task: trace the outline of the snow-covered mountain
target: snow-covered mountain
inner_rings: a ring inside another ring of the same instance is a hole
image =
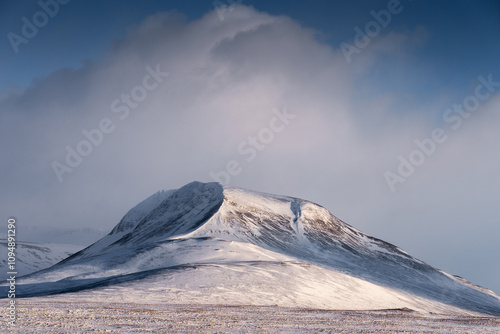
[[[41,226],[27,226],[23,224],[16,226],[16,269],[19,275],[26,275],[49,267],[57,263],[87,246],[102,238],[106,233],[96,229],[90,228],[72,228]],[[0,261],[0,281],[4,281],[7,276],[7,258],[3,257]],[[0,235],[0,252],[7,255],[7,233],[3,231]]]
[[[24,275],[38,271],[49,267],[57,263],[82,249],[82,246],[67,244],[44,243],[44,244],[18,241],[16,244],[16,270],[19,275]],[[7,272],[12,271],[7,269],[7,257],[4,255],[0,261],[0,280],[4,282],[7,277]],[[6,255],[8,252],[8,246],[7,239],[0,239],[0,253]]]
[[[338,219],[323,207],[302,199],[265,194],[236,188],[224,188],[218,184],[193,182],[177,190],[158,192],[129,211],[120,222],[109,234],[90,246],[49,268],[27,276],[17,282],[19,295],[24,297],[73,292],[72,298],[118,300],[140,302],[274,305],[334,309],[371,309],[408,308],[425,312],[500,314],[500,298],[490,291],[443,272],[411,256],[396,246],[366,235]]]

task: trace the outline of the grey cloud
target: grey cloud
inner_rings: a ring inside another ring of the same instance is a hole
[[[240,161],[244,171],[231,179],[231,185],[301,197],[318,202],[347,222],[369,233],[397,244],[434,265],[445,265],[466,277],[476,276],[449,257],[433,255],[457,252],[460,244],[448,237],[449,231],[470,223],[462,218],[467,215],[476,216],[477,235],[474,242],[499,233],[499,225],[491,223],[495,205],[478,206],[483,200],[498,197],[498,184],[491,181],[500,164],[494,143],[498,143],[494,110],[498,110],[498,99],[491,98],[476,116],[447,143],[392,195],[382,175],[397,164],[397,157],[408,153],[414,148],[413,139],[426,137],[434,125],[417,113],[393,118],[384,108],[401,97],[393,96],[376,99],[365,97],[356,84],[376,64],[372,60],[382,56],[378,47],[366,48],[358,65],[349,66],[340,51],[317,41],[314,32],[285,17],[274,17],[240,5],[221,22],[214,11],[190,23],[178,13],[158,13],[130,30],[124,40],[116,42],[103,59],[85,64],[78,70],[62,70],[35,83],[26,91],[2,96],[1,147],[7,153],[0,162],[2,173],[1,209],[7,215],[16,215],[21,224],[83,226],[111,229],[129,208],[161,188],[177,188],[192,180],[211,181],[209,172],[223,169],[229,160]],[[66,144],[74,147],[83,137],[81,130],[96,128],[102,118],[110,118],[116,127],[88,157],[59,183],[51,167],[53,160],[64,162]],[[239,144],[268,125],[273,108],[285,107],[297,117],[249,163],[236,151]],[[122,120],[111,109],[111,102],[141,84],[148,67],[157,67],[171,74]],[[421,44],[425,34],[420,30],[407,36],[386,34],[378,37],[381,49],[398,52],[412,39]],[[489,267],[494,259],[478,246],[470,248],[471,257],[482,263],[482,283],[494,288],[496,275]],[[470,197],[458,198],[457,192],[472,191]],[[368,108],[360,110],[355,107],[360,100]],[[434,240],[433,245],[421,247],[426,240]],[[434,234],[429,232],[435,226],[442,226]],[[470,164],[471,158],[482,163]],[[490,246],[498,254],[498,246]]]

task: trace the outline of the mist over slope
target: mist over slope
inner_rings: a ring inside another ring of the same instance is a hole
[[[19,276],[29,274],[49,267],[57,263],[71,255],[81,250],[82,246],[69,244],[53,243],[38,243],[18,241],[16,244],[16,271]],[[8,262],[6,256],[0,260],[0,279],[3,283],[8,277]],[[0,254],[8,254],[8,243],[7,239],[0,238]]]
[[[87,246],[102,238],[107,234],[97,229],[89,228],[69,228],[42,226],[32,226],[20,224],[16,227],[16,270],[19,276],[26,275],[49,267],[57,263]],[[7,233],[3,231],[0,235],[0,251],[3,255],[8,253]],[[8,277],[7,259],[5,256],[0,262],[0,280],[3,281]]]
[[[16,239],[20,241],[32,243],[45,244],[62,244],[83,246],[87,246],[97,241],[106,235],[104,231],[93,228],[84,227],[78,228],[53,227],[49,226],[32,226],[23,224],[19,224],[16,228]],[[7,234],[5,230],[0,233],[0,239],[7,239]]]
[[[163,303],[182,303],[274,305],[332,309],[381,309],[405,307],[424,312],[500,314],[500,298],[490,291],[445,273],[411,256],[396,246],[366,235],[335,217],[326,209],[314,203],[296,198],[266,194],[235,188],[224,188],[216,183],[193,182],[177,190],[160,191],[130,210],[110,233],[95,243],[52,267],[24,277],[19,282],[18,289],[21,297],[77,292],[78,298],[135,299]]]

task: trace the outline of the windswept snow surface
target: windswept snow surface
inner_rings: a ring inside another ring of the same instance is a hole
[[[498,334],[500,330],[500,318],[485,316],[481,317],[457,315],[436,315],[422,314],[408,310],[346,311],[318,310],[299,308],[289,308],[269,306],[240,306],[177,304],[114,303],[106,301],[97,302],[94,300],[87,302],[77,299],[73,300],[73,294],[32,298],[22,301],[22,312],[18,317],[16,326],[7,328],[5,332],[22,334],[35,333],[49,334],[54,333],[163,333],[171,334],[176,333],[279,333],[296,334],[309,333],[340,334],[364,333],[391,334],[397,333],[414,334],[455,334]],[[0,312],[0,322],[5,320]]]
[[[366,235],[336,218],[326,209],[311,202],[295,198],[265,194],[234,188],[224,188],[218,184],[193,182],[177,190],[157,193],[130,210],[111,233],[92,245],[52,267],[24,277],[18,281],[18,296],[27,297],[72,292],[72,298],[117,301],[131,301],[149,303],[182,303],[244,305],[269,305],[346,310],[358,310],[408,308],[423,312],[458,313],[500,315],[500,298],[490,291],[445,273],[409,255],[398,247]],[[2,285],[0,293],[5,296],[6,287]]]

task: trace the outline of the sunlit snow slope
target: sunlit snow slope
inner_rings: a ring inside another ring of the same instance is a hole
[[[336,309],[381,309],[405,307],[424,312],[477,313],[500,315],[500,298],[490,291],[438,270],[412,257],[396,246],[368,236],[339,220],[324,208],[311,202],[295,198],[265,194],[234,188],[224,188],[218,184],[193,182],[177,190],[158,192],[128,212],[111,233],[92,245],[52,267],[27,276],[18,282],[18,296],[25,297],[71,292],[74,298],[94,298],[174,303],[240,304],[291,306]]]

